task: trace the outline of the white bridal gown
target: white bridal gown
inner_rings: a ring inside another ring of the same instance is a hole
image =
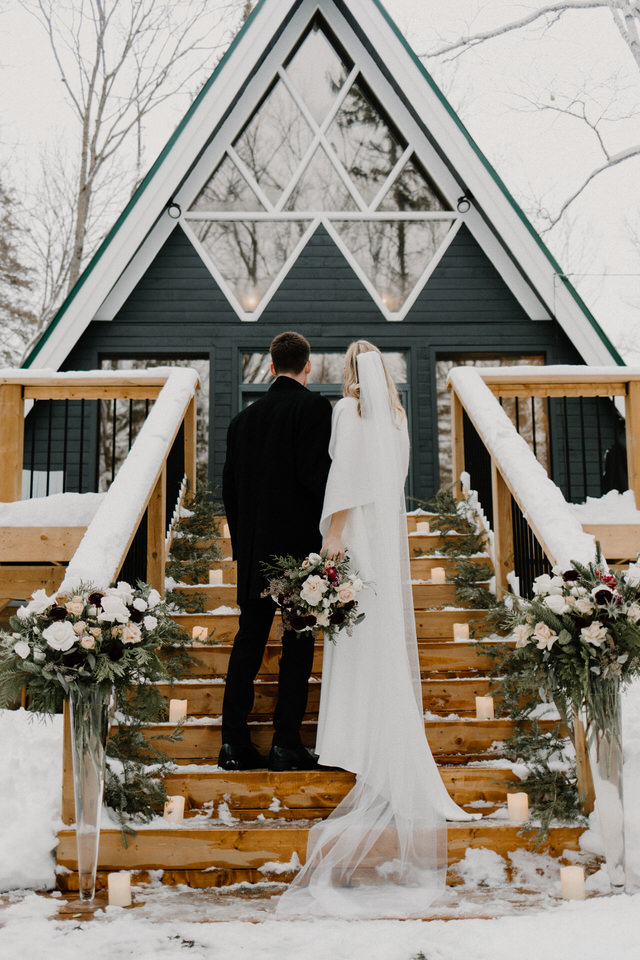
[[[335,645],[325,640],[322,686],[316,750],[322,765],[339,767],[356,773],[356,784],[331,815],[310,830],[305,865],[279,902],[278,916],[306,914],[349,917],[421,916],[443,890],[446,873],[446,820],[474,820],[454,803],[445,789],[425,736],[404,503],[404,484],[408,467],[409,445],[406,421],[394,423],[380,359],[373,351],[358,356],[362,418],[355,398],[344,398],[335,406],[330,447],[332,462],[326,490],[321,528],[325,535],[332,513],[349,509],[343,539],[354,569],[371,586],[359,594],[360,609],[367,615],[350,637],[341,631]]]

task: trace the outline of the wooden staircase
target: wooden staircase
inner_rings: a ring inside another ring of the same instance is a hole
[[[288,880],[294,873],[285,866],[304,860],[308,828],[314,819],[325,817],[347,793],[355,779],[348,772],[329,770],[275,773],[270,771],[226,772],[216,766],[221,740],[220,713],[228,660],[239,614],[215,610],[235,607],[235,563],[223,559],[214,566],[223,570],[223,586],[196,584],[182,590],[204,594],[206,614],[181,614],[175,618],[190,634],[194,626],[206,626],[215,645],[194,647],[198,662],[194,678],[162,691],[188,701],[188,718],[181,741],[165,744],[178,769],[166,779],[167,793],[186,796],[185,821],[178,825],[159,820],[140,829],[124,848],[119,830],[104,829],[101,838],[98,882],[104,884],[106,872],[123,868],[137,872],[142,881],[149,871],[163,871],[163,883],[184,883],[194,887],[218,887],[241,881]],[[432,566],[451,568],[452,561],[434,555],[441,541],[437,535],[419,536],[414,533],[415,516],[408,519],[416,617],[426,734],[448,790],[460,806],[484,814],[483,820],[448,825],[448,856],[450,865],[463,858],[468,847],[486,847],[501,854],[531,845],[531,835],[523,835],[506,817],[506,793],[515,778],[499,747],[513,731],[509,719],[475,720],[475,696],[491,693],[491,659],[478,649],[478,640],[453,641],[453,622],[473,621],[476,636],[483,636],[483,610],[460,609],[452,584],[439,585],[429,582]],[[279,649],[277,617],[257,681],[254,711],[251,718],[253,743],[267,753],[273,733],[270,719],[276,699]],[[321,681],[322,641],[317,641],[302,739],[310,748],[314,746]],[[61,889],[77,890],[75,833],[70,826],[60,831],[57,856]],[[542,850],[559,857],[564,849],[577,850],[581,827],[553,827]],[[63,822],[73,823],[72,797],[68,786],[63,798]],[[222,557],[231,554],[229,540],[219,539]],[[169,729],[169,723],[150,727],[150,736]]]

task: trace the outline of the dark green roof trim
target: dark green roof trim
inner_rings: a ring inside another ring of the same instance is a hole
[[[431,88],[462,133],[488,172],[501,190],[521,221],[547,258],[552,267],[588,320],[617,364],[624,366],[625,362],[581,297],[531,223],[495,169],[490,163],[456,112],[440,89],[387,10],[381,0],[372,0],[414,63],[419,69]]]
[[[173,147],[175,143],[213,84],[254,19],[267,0],[259,0],[245,22],[235,36],[214,70],[189,108],[122,212],[109,231],[70,292],[23,362],[22,367],[29,367],[36,357],[38,352],[47,341],[68,308],[93,272],[108,247],[142,196]]]

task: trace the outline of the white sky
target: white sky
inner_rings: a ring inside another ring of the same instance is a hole
[[[570,13],[548,31],[533,27],[524,35],[513,35],[492,41],[448,64],[429,60],[428,66],[482,148],[524,208],[530,210],[534,197],[553,209],[601,159],[593,137],[579,123],[553,113],[526,109],[525,98],[554,103],[584,87],[590,111],[610,101],[610,116],[628,116],[607,124],[608,146],[614,151],[640,142],[640,75],[607,10]],[[596,275],[573,278],[611,338],[630,356],[640,357],[640,250],[631,243],[628,224],[640,225],[640,160],[633,160],[601,176],[574,205],[567,226],[545,237],[567,272]],[[21,195],[28,196],[35,170],[32,158],[42,145],[72,145],[76,128],[42,28],[20,6],[19,0],[10,0],[0,7],[0,76],[2,107],[0,118],[0,170]],[[452,39],[471,28],[481,30],[543,4],[500,0],[387,0],[387,7],[419,54],[433,48],[439,38]],[[145,162],[149,166],[186,109],[189,97],[183,95],[157,112],[146,128]]]

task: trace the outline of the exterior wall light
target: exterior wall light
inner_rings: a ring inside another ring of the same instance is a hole
[[[471,194],[463,194],[457,201],[457,211],[462,214],[466,213],[470,210],[473,198]]]
[[[167,208],[167,212],[170,217],[175,220],[179,219],[181,215],[181,208],[176,202],[171,202]]]

